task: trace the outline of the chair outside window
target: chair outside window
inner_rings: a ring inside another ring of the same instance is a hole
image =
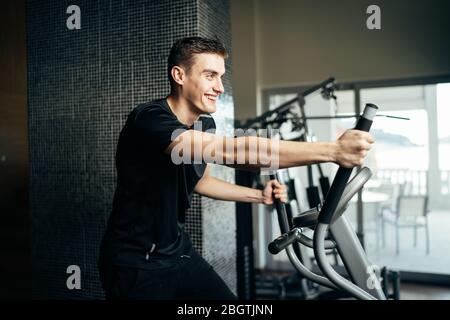
[[[387,211],[392,213],[397,211],[398,200],[399,196],[404,194],[405,184],[396,184],[389,181],[383,181],[380,185],[373,189],[376,192],[383,193],[389,195],[388,199],[380,204],[379,212],[378,210],[377,215],[376,246],[379,250],[380,239],[382,243],[382,247],[385,247],[385,241],[383,220],[383,216]]]
[[[395,227],[396,239],[396,254],[399,254],[400,238],[400,234],[399,236],[400,229],[407,228],[414,228],[414,247],[417,247],[417,233],[419,228],[425,228],[426,246],[426,253],[429,254],[429,242],[428,209],[428,197],[424,195],[399,195],[397,199],[397,207],[395,211],[388,208],[383,208],[381,215],[381,227],[383,248],[385,245],[385,224],[390,224]]]

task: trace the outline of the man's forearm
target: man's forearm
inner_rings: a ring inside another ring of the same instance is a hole
[[[196,192],[204,196],[218,200],[222,200],[240,202],[263,203],[263,195],[261,190],[255,189],[250,188],[237,185],[212,177],[205,177],[198,182],[195,188]]]
[[[245,163],[244,167],[253,167],[257,168],[274,166],[274,161],[278,163],[278,168],[284,168],[300,166],[314,163],[331,162],[335,162],[335,153],[336,147],[334,142],[299,142],[279,140],[278,141],[255,137],[240,137],[235,139],[236,145],[234,157],[235,163],[239,167],[239,159],[242,164],[242,155],[245,155]]]
[[[301,166],[308,164],[327,162],[337,162],[338,156],[342,151],[336,142],[301,142],[278,140],[264,138],[253,136],[245,136],[234,138],[230,138],[219,136],[209,133],[193,130],[189,130],[181,135],[167,148],[167,153],[171,153],[172,158],[180,162],[202,160],[207,163],[213,163],[226,165],[230,165],[236,168],[252,169],[265,168],[275,169]]]

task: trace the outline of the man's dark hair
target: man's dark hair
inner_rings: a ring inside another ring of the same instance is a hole
[[[177,40],[172,47],[168,59],[168,75],[172,91],[175,87],[175,82],[171,75],[171,71],[174,66],[181,66],[185,68],[188,73],[193,64],[194,54],[211,53],[221,55],[225,59],[229,56],[223,44],[218,40],[199,37],[187,37]]]

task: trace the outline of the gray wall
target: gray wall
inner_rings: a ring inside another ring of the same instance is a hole
[[[171,1],[76,1],[81,10],[81,30],[66,29],[66,2],[28,0],[27,5],[29,141],[30,161],[30,207],[32,218],[32,246],[33,296],[41,298],[101,298],[103,294],[99,284],[96,264],[99,245],[111,207],[116,178],[114,158],[118,136],[128,114],[137,104],[167,95],[169,88],[166,70],[167,55],[172,44],[178,38],[194,35],[218,36],[230,48],[228,1],[183,0]],[[187,228],[197,249],[201,251],[226,279],[231,288],[235,289],[234,205],[227,203],[202,200],[196,196],[187,218]],[[233,107],[231,95],[231,82],[229,76],[224,81],[228,94],[220,99],[221,112],[214,116],[220,133],[230,131],[233,121]],[[68,290],[66,286],[66,267],[77,264],[81,270],[81,290]],[[204,229],[211,225],[221,226],[223,243],[210,244],[217,236]],[[216,170],[215,174],[233,180],[230,171]]]
[[[450,10],[450,2],[443,0],[415,1],[399,0],[394,1],[382,0],[377,2],[362,0],[335,1],[331,0],[312,1],[306,0],[271,0],[245,1],[231,0],[233,36],[234,70],[233,81],[237,118],[245,118],[255,112],[259,99],[259,89],[301,85],[315,83],[333,75],[341,82],[401,78],[450,74],[449,42],[450,22],[447,15]],[[367,30],[366,25],[366,8],[373,3],[381,7],[381,30]]]
[[[231,0],[231,19],[232,41],[233,54],[234,58],[232,67],[233,73],[234,100],[238,108],[235,108],[235,114],[237,119],[245,119],[256,116],[258,84],[257,64],[260,56],[256,51],[256,44],[258,40],[256,36],[256,23],[255,0],[241,1]]]

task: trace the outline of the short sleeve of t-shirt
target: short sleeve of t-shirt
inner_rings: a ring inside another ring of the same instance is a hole
[[[200,119],[196,122],[201,123],[197,126],[195,123],[192,128],[195,130],[197,130],[214,134],[216,133],[216,125],[214,119],[209,115],[202,115],[198,118]]]
[[[159,105],[147,105],[136,112],[134,125],[139,134],[144,137],[144,139],[150,142],[157,147],[159,151],[164,152],[174,139],[190,128],[180,122],[179,122],[177,118],[163,107]]]

